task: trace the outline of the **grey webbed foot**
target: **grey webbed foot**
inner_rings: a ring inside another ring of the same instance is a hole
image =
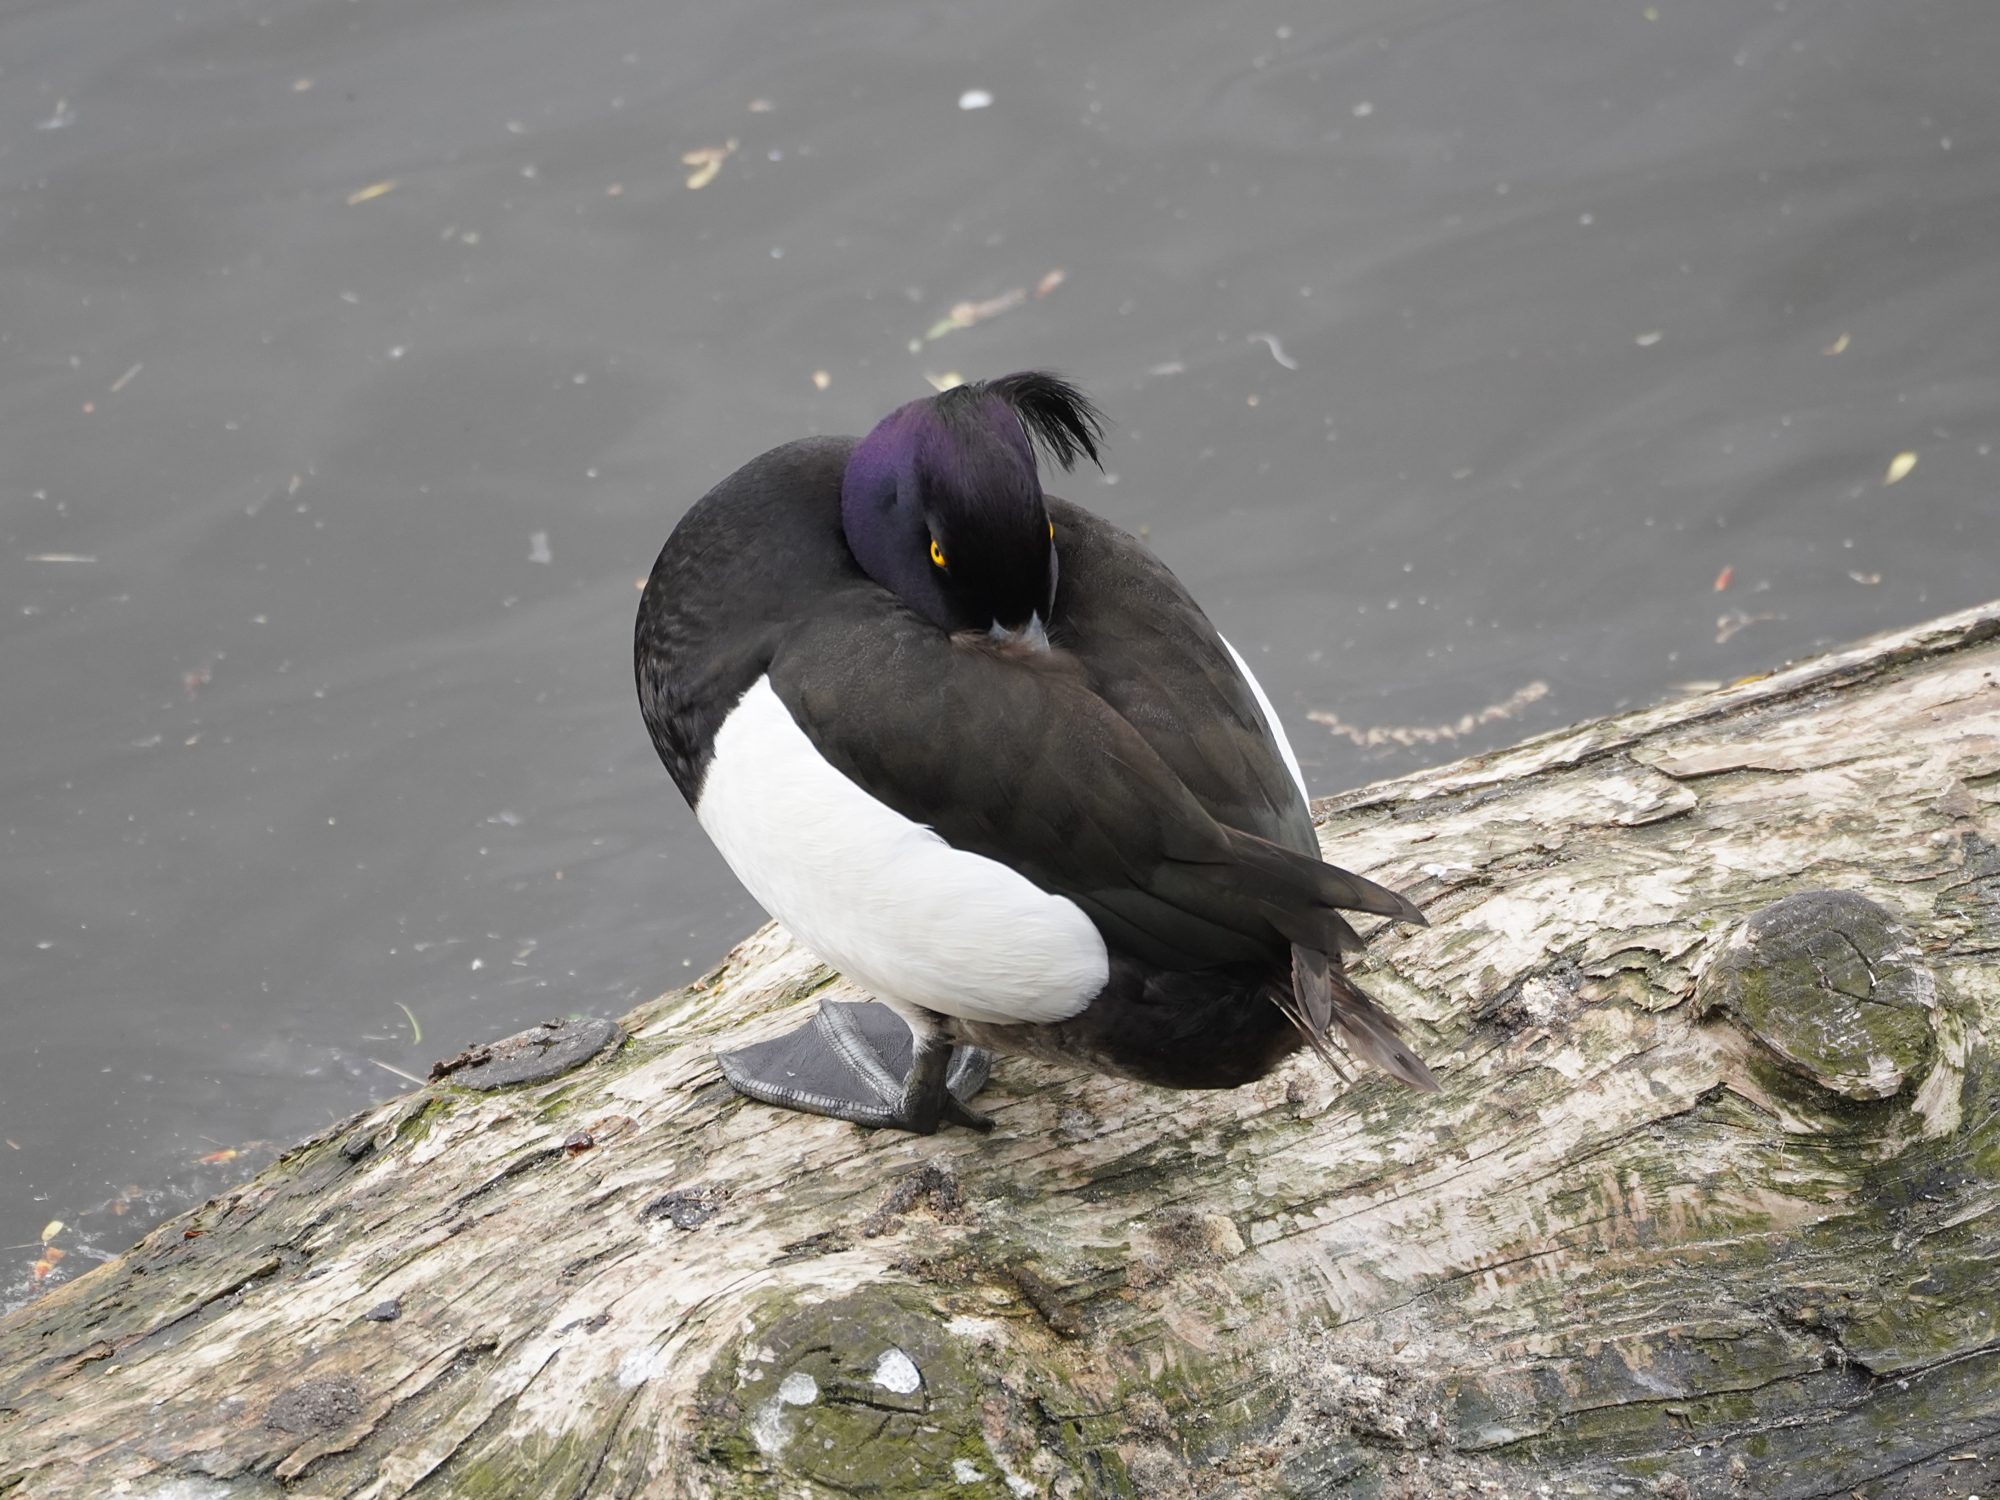
[[[823,1001],[814,1020],[778,1037],[716,1055],[725,1077],[739,1093],[768,1104],[831,1117],[874,1128],[894,1128],[930,1135],[945,1121],[980,1130],[991,1129],[992,1121],[968,1103],[989,1077],[992,1055],[980,1048],[956,1047],[936,1036],[917,1040],[905,1020],[883,1004]]]

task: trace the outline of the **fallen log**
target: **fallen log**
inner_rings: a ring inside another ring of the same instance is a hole
[[[610,1025],[567,1024],[452,1060],[431,1086],[363,1113],[0,1323],[0,1495],[668,1496],[1939,1495],[2000,1488],[2000,1088],[1990,1042],[2000,1021],[2000,602],[1702,696],[1592,724],[1336,798],[1320,810],[1326,848],[1422,901],[1434,926],[1381,932],[1361,970],[1444,1082],[1426,1097],[1366,1074],[1344,1083],[1307,1056],[1244,1091],[1177,1095],[1008,1058],[982,1101],[999,1128],[918,1138],[769,1110],[732,1096],[710,1059],[718,1045],[790,1026],[837,983],[774,928],[750,937],[712,973]]]

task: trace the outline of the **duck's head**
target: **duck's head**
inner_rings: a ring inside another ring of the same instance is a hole
[[[1025,372],[957,388],[907,404],[885,418],[856,446],[845,471],[842,495],[843,530],[862,570],[945,631],[987,632],[1021,644],[1046,645],[1044,631],[1054,602],[1059,566],[1034,451],[1036,441],[1067,470],[1082,455],[1097,463],[1102,419],[1086,395],[1048,372]]]

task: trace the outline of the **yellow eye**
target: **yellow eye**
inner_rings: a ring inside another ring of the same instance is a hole
[[[947,568],[947,561],[938,541],[933,537],[930,543],[930,558],[934,565],[941,569]]]

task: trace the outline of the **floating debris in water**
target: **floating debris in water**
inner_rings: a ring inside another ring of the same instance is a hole
[[[1918,454],[1913,451],[1905,451],[1896,455],[1889,464],[1882,483],[1885,487],[1898,483],[1910,474],[1918,462]]]
[[[399,180],[391,178],[376,182],[350,193],[345,200],[348,206],[355,206],[381,197],[393,191],[400,185]]]
[[[1771,613],[1753,615],[1741,610],[1734,610],[1718,617],[1715,640],[1718,645],[1725,644],[1744,628],[1757,623],[1784,620],[1784,615]]]
[[[1062,268],[1053,268],[1040,278],[1031,294],[1025,287],[1017,287],[983,300],[964,300],[955,304],[918,339],[911,342],[911,352],[917,352],[924,344],[1019,308],[1032,298],[1039,299],[1047,296],[1063,284],[1067,274]]]
[[[681,159],[683,164],[694,169],[687,178],[686,185],[690,190],[699,190],[712,182],[719,173],[723,164],[737,149],[738,141],[732,137],[719,147],[702,147],[684,153]]]
[[[537,531],[531,534],[529,559],[530,563],[549,564],[553,561],[548,531]]]
[[[1027,299],[1027,292],[1020,287],[981,301],[963,301],[953,305],[944,318],[932,325],[923,337],[925,342],[932,341],[952,332],[970,327],[1022,305]]]
[[[1247,335],[1248,341],[1265,343],[1275,361],[1288,370],[1296,370],[1300,368],[1299,363],[1287,354],[1276,335],[1254,332]]]
[[[1452,723],[1433,725],[1392,725],[1361,728],[1347,724],[1330,710],[1310,710],[1305,717],[1360,746],[1367,747],[1394,744],[1406,747],[1457,740],[1484,726],[1514,717],[1523,709],[1547,696],[1550,690],[1547,682],[1536,680],[1525,685],[1499,702],[1462,716]]]
[[[967,90],[959,96],[958,107],[963,111],[972,111],[984,109],[992,105],[994,98],[991,92],[984,89],[975,88]]]

